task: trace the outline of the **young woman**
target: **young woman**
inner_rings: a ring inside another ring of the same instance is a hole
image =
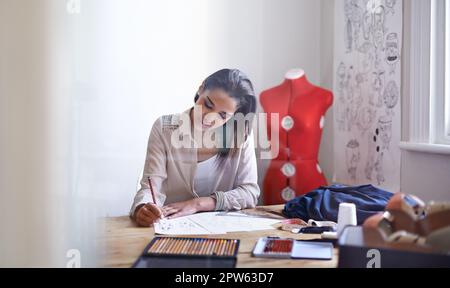
[[[256,207],[260,191],[257,181],[257,169],[253,138],[251,132],[253,117],[256,111],[256,98],[251,81],[239,70],[223,69],[209,76],[200,87],[195,97],[195,106],[182,113],[160,117],[154,124],[148,142],[147,155],[142,179],[130,213],[139,226],[150,226],[162,217],[173,218],[206,211],[235,210]],[[155,199],[153,199],[149,182],[151,182]]]

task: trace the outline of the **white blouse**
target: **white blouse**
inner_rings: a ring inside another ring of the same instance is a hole
[[[216,155],[208,159],[198,163],[194,179],[194,190],[199,197],[207,197],[214,194],[215,184],[215,179],[218,179],[219,175],[219,170],[217,165],[218,153]]]
[[[132,216],[136,207],[153,201],[148,180],[150,176],[153,186],[157,205],[161,207],[168,204],[189,200],[199,196],[194,192],[194,171],[198,165],[197,150],[195,146],[195,138],[191,133],[191,126],[189,113],[192,108],[182,113],[163,116],[155,121],[148,140],[147,153],[143,174],[130,211]],[[253,135],[250,135],[233,156],[229,155],[224,163],[218,167],[214,167],[218,170],[219,177],[213,177],[208,170],[207,174],[214,183],[214,191],[210,191],[216,199],[216,211],[238,210],[256,207],[260,191],[258,184],[256,159]],[[206,175],[200,172],[196,175]],[[201,183],[196,187],[203,187]]]

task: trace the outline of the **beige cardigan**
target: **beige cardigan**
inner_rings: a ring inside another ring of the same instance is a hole
[[[147,153],[143,175],[140,184],[140,188],[136,194],[129,214],[133,215],[137,205],[153,202],[147,178],[151,177],[157,205],[161,206],[171,203],[183,201],[198,197],[193,186],[197,163],[197,151],[194,147],[196,143],[191,134],[191,125],[189,115],[190,109],[179,114],[163,116],[154,122],[148,142]],[[256,207],[260,191],[257,181],[257,168],[253,136],[251,134],[235,156],[229,156],[219,169],[219,176],[214,181],[215,190],[210,192],[216,200],[216,210],[237,210]],[[180,140],[184,144],[180,146]]]

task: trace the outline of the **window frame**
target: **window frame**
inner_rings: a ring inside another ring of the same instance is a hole
[[[445,108],[445,134],[446,140],[450,142],[450,0],[446,0],[445,15],[445,25],[446,29],[445,34],[445,53],[446,57],[445,62],[445,81],[446,85],[445,90],[445,104],[444,102]]]
[[[431,103],[430,124],[430,142],[433,144],[450,145],[450,138],[448,132],[448,122],[446,121],[448,117],[447,107],[448,103],[448,85],[445,84],[448,77],[448,67],[447,62],[448,58],[446,55],[447,50],[446,27],[448,20],[446,17],[449,0],[431,0],[431,25],[430,32],[431,38],[430,51],[431,60],[430,79],[430,99]]]
[[[450,15],[450,0],[433,0],[429,1],[413,0],[406,5],[405,13],[407,17],[404,24],[405,36],[405,43],[403,51],[406,59],[404,66],[404,96],[409,96],[404,102],[407,116],[403,118],[405,127],[400,148],[404,150],[443,154],[450,154],[450,127],[449,118],[450,87],[445,85],[450,77],[449,73],[450,66],[448,56],[442,62],[442,58],[449,49],[449,37],[446,37],[445,27],[450,25],[446,15]]]

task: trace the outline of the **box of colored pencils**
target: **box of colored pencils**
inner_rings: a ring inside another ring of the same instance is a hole
[[[253,250],[253,257],[280,258],[304,259],[327,260],[331,260],[333,253],[333,246],[331,243],[315,242],[305,241],[290,239],[286,239],[275,237],[265,237],[259,239]]]
[[[146,247],[141,257],[136,262],[133,267],[162,268],[231,268],[235,267],[240,240],[234,239],[220,239],[198,238],[155,237]]]

